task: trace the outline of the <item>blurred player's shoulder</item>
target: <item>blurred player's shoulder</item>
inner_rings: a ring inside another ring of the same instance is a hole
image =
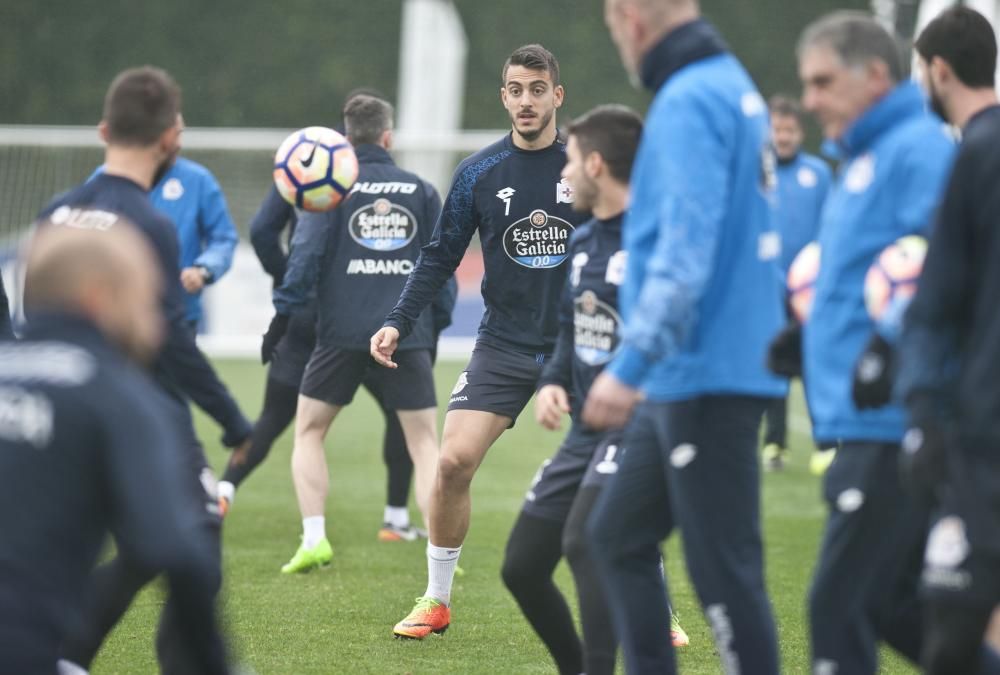
[[[474,182],[475,178],[510,155],[512,146],[509,132],[500,139],[467,157],[457,166],[455,173],[455,182],[472,180]]]

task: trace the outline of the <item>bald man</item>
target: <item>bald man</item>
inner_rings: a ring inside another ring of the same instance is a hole
[[[72,223],[42,227],[26,251],[25,311],[29,319],[21,342],[0,344],[0,672],[56,673],[59,646],[69,626],[79,618],[82,593],[108,532],[113,532],[119,547],[144,565],[167,572],[184,629],[183,641],[198,672],[227,672],[224,648],[214,620],[212,589],[217,571],[209,542],[198,535],[196,507],[184,495],[185,470],[175,451],[176,431],[163,417],[162,395],[129,360],[145,362],[154,356],[164,333],[159,307],[160,286],[153,254],[141,235],[124,219],[110,211],[81,211]]]

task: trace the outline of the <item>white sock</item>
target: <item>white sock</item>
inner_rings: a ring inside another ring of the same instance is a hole
[[[88,675],[88,671],[77,664],[61,658],[57,663],[57,672],[61,675]]]
[[[387,505],[384,509],[384,514],[383,521],[394,527],[401,529],[409,528],[410,522],[408,510],[406,507],[396,507]]]
[[[232,482],[226,481],[220,481],[217,485],[217,494],[219,498],[225,498],[231,505],[234,501],[235,495],[235,486]]]
[[[455,571],[461,550],[461,546],[450,548],[437,547],[428,542],[427,548],[428,572],[428,585],[425,595],[436,599],[446,604],[450,604],[450,595]]]
[[[312,548],[322,540],[326,538],[325,529],[325,516],[312,516],[303,519],[303,540],[302,545],[306,548]]]

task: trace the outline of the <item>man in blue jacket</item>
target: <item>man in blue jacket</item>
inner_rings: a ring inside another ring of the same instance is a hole
[[[599,499],[589,526],[592,545],[605,576],[612,613],[629,673],[675,673],[674,655],[667,632],[668,605],[659,563],[659,545],[677,526],[681,530],[691,578],[715,635],[718,652],[726,671],[766,675],[779,672],[775,630],[765,585],[759,511],[758,427],[767,399],[784,395],[787,384],[764,370],[767,340],[784,321],[777,263],[781,241],[772,228],[769,199],[775,183],[765,103],[750,78],[713,27],[702,19],[695,0],[607,0],[604,15],[627,70],[655,94],[632,175],[632,203],[622,230],[628,265],[619,300],[624,326],[621,350],[594,382],[583,411],[583,421],[594,429],[628,425],[619,468]]]
[[[915,580],[926,530],[927,512],[901,489],[897,467],[905,423],[901,406],[891,405],[875,410],[858,410],[851,395],[854,366],[875,328],[865,308],[863,290],[865,275],[875,257],[897,238],[924,231],[941,196],[954,151],[939,119],[927,114],[924,98],[917,85],[906,81],[895,40],[867,14],[840,11],[817,20],[805,30],[797,48],[804,107],[816,115],[828,140],[825,149],[842,163],[822,216],[819,237],[823,258],[810,319],[803,328],[802,347],[804,377],[817,441],[838,441],[838,455],[825,475],[824,495],[830,509],[809,602],[814,672],[849,673],[877,672],[878,643],[882,639],[914,663],[920,654],[921,630]]]
[[[238,239],[238,235],[230,215],[225,197],[214,175],[205,167],[189,159],[177,157],[149,193],[152,204],[173,222],[178,233],[180,262],[180,279],[185,292],[185,318],[193,331],[197,331],[203,316],[201,293],[206,286],[217,281],[230,269]]]
[[[777,161],[777,200],[775,206],[775,228],[781,236],[780,270],[783,278],[787,278],[788,270],[801,249],[816,238],[822,209],[831,181],[830,169],[822,159],[803,151],[801,147],[804,138],[803,111],[797,102],[785,95],[775,95],[769,101],[772,141]],[[770,401],[765,413],[765,428],[763,458],[767,470],[783,469],[786,440],[787,397],[778,397]]]

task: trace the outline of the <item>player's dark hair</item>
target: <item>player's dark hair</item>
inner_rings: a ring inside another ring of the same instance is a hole
[[[810,24],[803,32],[798,44],[797,51],[800,56],[808,48],[820,45],[828,47],[835,53],[844,65],[853,68],[863,66],[874,60],[883,61],[886,65],[893,84],[902,80],[904,71],[900,48],[894,38],[869,14],[859,11],[837,11],[826,15]]]
[[[993,88],[997,61],[997,42],[992,26],[984,16],[972,9],[964,6],[955,6],[943,12],[927,25],[915,42],[914,47],[922,59],[928,63],[935,57],[939,57],[949,64],[957,77],[964,85],[973,88]]]
[[[505,61],[502,68],[502,85],[506,83],[506,77],[508,70],[511,66],[520,66],[530,70],[547,71],[554,87],[560,84],[560,76],[558,62],[553,54],[540,44],[530,44],[517,48]]]
[[[355,145],[379,143],[383,133],[393,127],[393,106],[385,100],[364,94],[353,97],[347,101],[343,114],[347,138]]]
[[[768,105],[771,116],[776,116],[791,117],[795,118],[800,127],[804,126],[804,112],[799,102],[792,97],[784,94],[776,94],[769,99]]]
[[[163,133],[177,123],[177,118],[181,111],[181,90],[173,78],[164,70],[151,66],[143,66],[126,70],[115,77],[108,90],[104,100],[103,119],[107,126],[108,139],[110,143],[131,146],[149,146],[156,142]]]
[[[623,183],[629,183],[633,164],[641,136],[643,125],[642,119],[633,109],[617,104],[606,104],[595,108],[570,123],[567,134],[575,138],[584,156],[596,151],[608,167],[612,177]]]

